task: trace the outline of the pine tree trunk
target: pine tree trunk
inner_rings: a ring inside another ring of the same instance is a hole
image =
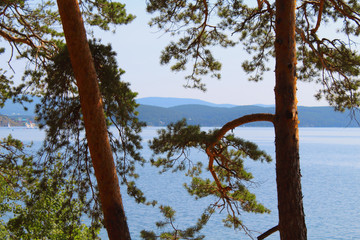
[[[307,233],[303,208],[299,154],[298,117],[297,110],[296,87],[296,52],[295,29],[295,14],[296,0],[276,0],[276,40],[275,44],[276,58],[276,85],[275,89],[276,103],[275,129],[276,157],[276,166],[278,201],[279,219],[279,226],[280,236],[282,240],[303,240],[307,239]]]
[[[99,189],[101,203],[104,216],[106,230],[110,239],[130,239],[130,236],[122,203],[118,179],[111,149],[108,138],[104,113],[96,73],[87,40],[84,25],[77,0],[57,0],[59,10],[72,65],[79,91],[82,112],[84,120],[87,140]]]

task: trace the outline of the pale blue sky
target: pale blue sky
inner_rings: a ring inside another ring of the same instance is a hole
[[[207,90],[204,94],[201,90],[186,89],[182,86],[187,82],[184,78],[185,73],[170,72],[168,65],[161,66],[159,62],[160,52],[171,39],[169,35],[165,35],[154,28],[150,28],[147,24],[151,18],[150,14],[146,13],[144,0],[133,0],[129,1],[124,1],[127,5],[128,12],[136,15],[137,17],[132,23],[127,26],[118,27],[114,35],[109,33],[102,36],[103,42],[110,42],[118,55],[117,59],[119,64],[126,72],[124,76],[124,80],[130,82],[132,90],[139,93],[138,97],[152,97],[150,96],[165,97],[194,98],[217,103],[224,103],[240,105],[259,104],[274,104],[274,72],[269,72],[266,76],[264,81],[256,83],[247,81],[247,75],[241,70],[241,63],[247,56],[242,50],[242,46],[222,50],[215,56],[223,62],[222,73],[222,78],[220,81],[209,77],[204,77],[203,79],[207,86]],[[316,92],[317,85],[306,83],[298,83],[298,95],[299,105],[309,106],[328,105],[325,101],[319,102],[313,96]]]
[[[118,65],[126,71],[123,80],[129,82],[133,91],[138,92],[138,97],[165,97],[194,98],[221,104],[225,103],[239,105],[262,104],[274,104],[274,72],[269,72],[265,77],[265,81],[256,83],[247,81],[247,75],[241,70],[241,63],[247,56],[242,50],[240,45],[234,48],[225,49],[217,52],[215,57],[221,60],[223,65],[221,73],[223,78],[219,80],[204,76],[203,80],[207,87],[207,91],[203,92],[199,90],[191,89],[185,89],[183,86],[186,82],[184,78],[185,73],[176,73],[169,70],[170,65],[161,66],[159,62],[160,52],[170,40],[170,36],[164,34],[160,32],[155,28],[150,28],[147,24],[152,16],[146,13],[144,0],[125,0],[127,7],[129,13],[135,14],[137,17],[130,25],[117,27],[115,34],[101,32],[96,32],[95,38],[101,38],[103,43],[111,43],[117,54]],[[328,105],[325,101],[318,102],[313,96],[319,86],[312,84],[298,82],[298,97],[299,105],[306,106],[311,106]],[[15,79],[20,79],[23,71],[23,64],[12,63],[16,71]],[[3,63],[1,67],[6,68],[7,55],[2,55],[0,58]],[[4,46],[5,42],[0,40],[0,46]]]

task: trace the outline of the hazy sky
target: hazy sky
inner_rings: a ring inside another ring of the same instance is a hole
[[[240,105],[257,104],[274,104],[274,79],[275,75],[273,71],[269,72],[265,77],[263,82],[249,82],[246,75],[241,68],[241,62],[248,57],[242,49],[241,45],[231,48],[225,49],[214,56],[223,63],[221,72],[222,76],[221,80],[217,80],[209,77],[202,78],[208,89],[205,93],[199,90],[193,89],[186,89],[182,86],[187,82],[184,78],[185,73],[172,72],[169,65],[160,65],[159,60],[161,51],[171,39],[169,35],[165,35],[156,28],[150,28],[147,24],[152,16],[145,11],[145,0],[133,0],[131,1],[124,1],[127,5],[128,12],[136,15],[137,17],[132,23],[126,26],[118,27],[114,35],[109,33],[102,37],[104,42],[108,42],[112,43],[114,49],[118,54],[118,64],[127,72],[124,76],[124,80],[130,82],[133,90],[139,93],[138,97],[149,97],[153,96],[166,97],[195,98],[208,101],[215,103],[224,103]],[[298,97],[299,105],[309,106],[322,105],[328,105],[325,101],[319,102],[313,97],[316,91],[319,86],[312,84],[298,82]]]
[[[244,52],[241,45],[235,47],[222,50],[216,53],[215,57],[222,62],[222,79],[218,80],[204,76],[203,80],[207,88],[206,92],[194,89],[186,89],[182,86],[187,82],[183,77],[187,74],[181,73],[171,72],[168,65],[160,66],[159,59],[161,51],[167,44],[171,40],[170,36],[166,35],[154,28],[150,28],[147,24],[152,16],[146,13],[144,0],[123,1],[127,4],[128,12],[138,16],[133,22],[126,26],[117,27],[115,34],[111,33],[96,32],[95,38],[101,38],[103,43],[111,43],[117,54],[118,65],[126,71],[122,79],[130,83],[133,91],[138,92],[138,97],[165,97],[194,98],[216,103],[223,103],[239,105],[262,104],[274,104],[274,72],[269,72],[265,77],[264,81],[256,83],[247,81],[247,75],[242,71],[241,66],[242,61],[248,57]],[[306,106],[310,106],[327,105],[326,101],[318,102],[313,96],[316,92],[317,85],[298,82],[298,97],[299,105]],[[0,58],[4,66],[7,60],[5,54]],[[21,72],[17,71],[15,79],[20,78]],[[0,41],[0,46],[4,46],[4,41]],[[16,69],[20,67],[15,65]]]

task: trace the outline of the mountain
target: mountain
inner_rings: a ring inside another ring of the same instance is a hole
[[[22,105],[18,103],[14,103],[10,100],[8,100],[5,102],[5,106],[2,108],[0,108],[0,115],[5,115],[9,116],[16,115],[27,115],[31,116],[35,115],[35,108],[36,104],[40,103],[40,98],[38,97],[31,97],[32,102],[28,103],[29,102],[24,102],[23,105]],[[26,109],[23,108],[26,107]]]
[[[217,104],[197,99],[186,98],[182,98],[162,97],[145,97],[147,98],[142,98],[136,99],[137,104],[146,105],[161,107],[167,108],[176,106],[185,105],[201,105],[215,107],[223,107],[227,108],[234,107],[237,105],[227,104]]]
[[[10,127],[17,126],[22,126],[23,124],[19,122],[15,121],[12,119],[6,116],[1,116],[0,114],[0,126],[12,126]]]
[[[192,124],[204,126],[221,126],[228,122],[245,115],[255,113],[275,113],[275,107],[263,107],[254,105],[244,106],[238,106],[230,108],[224,108],[199,105],[183,105],[167,108],[144,105],[140,105],[137,109],[139,113],[139,120],[146,122],[150,126],[165,126],[168,124],[185,118],[189,124]],[[298,107],[300,127],[359,127],[358,123],[350,118],[350,114],[349,110],[344,113],[334,111],[332,107],[305,107],[300,106]],[[245,125],[248,126],[260,126],[264,127],[271,126],[271,123],[265,122],[256,122]],[[357,119],[360,119],[360,114],[357,114]]]
[[[275,106],[267,105],[258,105],[238,106],[227,104],[215,104],[196,99],[174,98],[162,98],[154,97],[152,98],[141,98],[136,101],[141,105],[137,108],[139,120],[146,122],[148,126],[165,126],[170,123],[178,121],[185,118],[189,124],[194,124],[204,126],[221,126],[230,121],[245,115],[255,113],[275,113]],[[343,113],[334,111],[332,107],[306,107],[298,106],[300,127],[359,127],[360,125],[350,117],[350,111]],[[6,115],[17,122],[33,120],[35,104],[40,102],[39,98],[35,98],[32,103],[25,103],[29,110],[25,112],[21,105],[10,102],[6,102],[5,107],[0,110],[0,115]],[[257,122],[245,125],[247,126],[272,126],[267,122]],[[360,115],[357,111],[356,119],[360,120]],[[3,124],[7,126],[7,120],[3,120]]]

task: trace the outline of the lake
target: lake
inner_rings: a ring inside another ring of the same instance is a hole
[[[300,128],[300,150],[302,181],[304,200],[304,207],[308,232],[308,239],[324,240],[329,239],[360,239],[360,128]],[[187,178],[180,174],[167,173],[158,175],[158,169],[148,166],[138,169],[140,177],[138,185],[143,189],[148,199],[158,199],[160,204],[172,206],[176,211],[176,226],[180,228],[192,226],[203,209],[212,200],[206,199],[194,200],[182,186],[182,182],[190,182]],[[254,238],[277,224],[277,208],[275,174],[275,163],[255,163],[249,160],[245,164],[246,168],[253,173],[255,183],[250,186],[251,191],[256,193],[258,201],[262,203],[271,210],[271,214],[242,214],[243,223],[251,230]],[[143,229],[157,231],[154,223],[161,218],[157,208],[138,205],[133,200],[126,196],[126,190],[122,188],[124,205],[133,239],[139,239],[139,231]],[[272,128],[262,128],[245,127],[234,130],[236,136],[253,141],[262,149],[274,157],[274,132]],[[220,239],[249,239],[243,232],[223,227],[221,220],[223,216],[219,213],[215,213],[203,231],[207,239],[213,240]],[[0,138],[10,134],[26,142],[31,141],[38,142],[44,138],[44,133],[38,129],[8,128],[0,128]],[[149,127],[142,132],[144,144],[155,135],[159,128]],[[196,151],[192,151],[192,159],[206,161],[206,156]],[[142,155],[148,159],[152,153],[145,147]],[[276,233],[265,239],[276,240],[280,234]],[[106,232],[102,230],[102,238],[107,239]]]

